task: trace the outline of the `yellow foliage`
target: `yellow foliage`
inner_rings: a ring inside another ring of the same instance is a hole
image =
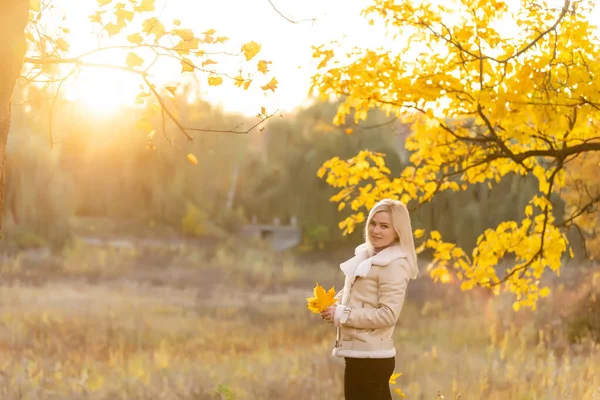
[[[241,50],[244,54],[246,61],[248,61],[252,59],[261,49],[261,45],[253,41],[250,42],[243,45]]]
[[[450,281],[450,270],[455,271],[465,291],[477,286],[488,287],[498,294],[500,285],[515,294],[515,309],[523,306],[535,309],[538,299],[549,294],[537,284],[546,270],[559,275],[562,255],[569,249],[566,232],[575,222],[584,233],[589,247],[600,249],[600,218],[593,208],[600,200],[598,185],[600,98],[600,40],[590,21],[591,1],[577,2],[577,11],[533,6],[526,0],[515,2],[460,0],[450,8],[442,2],[416,1],[371,0],[363,14],[375,24],[385,25],[387,35],[402,37],[395,49],[352,49],[352,56],[340,54],[338,45],[313,47],[313,56],[320,60],[318,73],[314,75],[311,90],[323,100],[343,96],[333,123],[342,126],[350,115],[356,123],[366,118],[370,109],[377,107],[411,125],[412,131],[404,146],[411,152],[409,165],[396,177],[391,177],[382,156],[365,150],[349,160],[333,158],[323,164],[317,175],[339,190],[330,201],[350,204],[354,213],[339,223],[345,234],[352,232],[375,202],[385,197],[418,203],[428,202],[439,192],[465,190],[471,185],[485,184],[491,187],[507,175],[533,176],[538,181],[538,192],[525,207],[523,221],[506,221],[482,234],[470,255],[451,243],[445,243],[438,233],[432,232],[418,248],[434,250],[434,258],[430,272],[435,280]],[[568,224],[557,222],[550,196],[559,191],[570,206],[567,211]],[[498,277],[494,266],[507,255],[514,259],[514,264]],[[586,186],[574,179],[579,170],[588,174]],[[506,33],[509,20],[514,32]]]
[[[320,313],[327,309],[329,307],[335,304],[335,298],[334,300],[335,292],[334,287],[330,288],[327,292],[323,287],[318,284],[317,283],[313,290],[314,292],[314,296],[306,299],[308,303],[307,308],[315,314]]]

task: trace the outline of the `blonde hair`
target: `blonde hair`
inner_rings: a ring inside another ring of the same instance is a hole
[[[399,244],[406,255],[411,268],[418,273],[417,259],[410,217],[407,207],[401,201],[390,199],[383,199],[372,208],[369,213],[364,230],[364,238],[370,255],[374,254],[374,247],[369,236],[369,225],[374,215],[380,212],[387,212],[390,214],[392,226],[397,235]]]

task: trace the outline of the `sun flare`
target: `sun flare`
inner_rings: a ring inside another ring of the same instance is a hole
[[[100,68],[88,68],[82,72],[70,82],[70,84],[66,90],[65,97],[70,101],[77,102],[91,112],[97,114],[105,115],[112,114],[119,110],[121,107],[134,104],[136,95],[139,91],[139,83],[136,76],[123,71],[117,71]]]

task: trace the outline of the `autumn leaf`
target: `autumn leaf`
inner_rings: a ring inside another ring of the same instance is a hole
[[[184,57],[181,60],[182,72],[194,72],[194,67],[192,62],[188,59]]]
[[[211,86],[218,86],[222,84],[223,80],[221,77],[217,76],[215,77],[209,77],[208,80],[208,84]]]
[[[348,136],[349,135],[353,133],[353,129],[351,128],[347,128],[346,130],[345,128],[345,132]]]
[[[252,82],[252,81],[253,80],[249,79],[244,82],[244,90],[247,90],[250,86]]]
[[[402,373],[393,373],[390,378],[389,381],[389,383],[394,385],[397,384],[396,379],[404,374]]]
[[[114,14],[117,18],[117,25],[121,27],[125,27],[126,23],[126,21],[132,21],[135,13],[129,10],[121,9],[117,9],[114,13]]]
[[[143,65],[144,60],[136,54],[132,52],[130,52],[127,57],[126,60],[126,65],[131,68],[138,67]]]
[[[135,44],[139,44],[138,45],[142,43],[142,38],[140,34],[138,33],[133,33],[135,34],[128,35],[127,38],[128,41]]]
[[[335,298],[334,300],[335,292],[334,287],[330,288],[327,292],[323,287],[318,284],[317,283],[313,290],[314,294],[314,297],[307,298],[307,308],[314,313],[317,314],[322,312],[329,307],[335,304]]]
[[[178,19],[174,19],[173,23],[175,26],[179,26],[181,25],[181,21]]]
[[[173,96],[175,96],[177,88],[176,86],[166,86],[165,89],[170,92]]]
[[[266,108],[263,106],[261,106],[261,114],[265,116],[266,116]]]
[[[100,23],[102,22],[102,18],[101,17],[104,12],[102,11],[96,11],[95,14],[89,16],[90,21],[94,23]]]
[[[111,3],[113,1],[111,0],[96,0],[98,1],[98,5],[101,7],[105,6]]]
[[[148,12],[155,11],[155,0],[142,0],[140,5],[135,8],[136,12]]]
[[[176,29],[172,32],[181,38],[181,39],[185,41],[189,41],[194,39],[194,34],[192,30],[190,29]]]
[[[58,38],[56,42],[58,47],[62,50],[64,51],[68,51],[70,46],[68,42],[62,38]]]
[[[187,155],[187,158],[190,163],[194,165],[197,165],[198,163],[197,158],[191,153]]]
[[[122,28],[119,26],[113,23],[109,23],[104,27],[107,32],[108,32],[110,36],[113,36],[117,34],[121,31]]]
[[[234,85],[241,88],[243,86],[244,82],[244,78],[242,76],[238,76],[234,78]]]
[[[208,60],[203,61],[201,65],[202,65],[203,68],[209,65],[212,65],[219,64],[215,61],[210,59],[206,59]]]
[[[244,44],[241,49],[245,56],[247,61],[251,60],[261,49],[261,45],[253,41],[250,42],[245,44]]]
[[[262,60],[258,61],[258,71],[264,74],[266,74],[268,71],[268,64],[272,64],[271,63],[270,61],[269,61]]]
[[[278,81],[273,77],[269,83],[260,87],[265,91],[270,89],[271,90],[274,92],[277,87]]]
[[[155,130],[151,130],[148,134],[147,136],[149,140],[152,140],[156,132]]]
[[[165,34],[165,30],[163,25],[157,18],[153,17],[146,20],[142,23],[143,32],[149,35],[154,35],[157,40],[161,38]]]

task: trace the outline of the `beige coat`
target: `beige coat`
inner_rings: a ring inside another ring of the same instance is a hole
[[[394,357],[396,353],[393,340],[393,332],[401,312],[409,279],[416,278],[415,267],[411,267],[400,246],[390,246],[374,256],[370,257],[365,244],[356,249],[355,257],[340,265],[346,276],[344,288],[336,296],[338,303],[335,314],[334,323],[337,328],[337,338],[333,352],[333,356],[359,358],[385,358]]]

